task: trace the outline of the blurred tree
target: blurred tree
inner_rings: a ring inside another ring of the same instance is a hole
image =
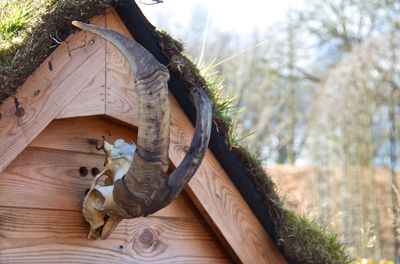
[[[398,220],[398,199],[394,192],[398,185],[396,181],[397,156],[396,127],[396,112],[393,108],[399,104],[392,101],[396,96],[389,96],[389,103],[382,104],[378,95],[383,84],[382,78],[377,82],[372,84],[373,74],[377,72],[377,68],[389,55],[384,56],[381,49],[374,49],[373,44],[382,45],[380,38],[392,43],[383,35],[399,30],[392,30],[398,21],[399,2],[374,0],[330,1],[309,0],[299,16],[307,31],[315,38],[319,69],[314,68],[313,72],[319,72],[320,85],[324,89],[318,89],[320,94],[315,97],[323,101],[314,100],[315,115],[310,124],[314,131],[312,143],[318,146],[310,148],[314,150],[324,145],[323,151],[332,153],[334,157],[333,163],[341,162],[343,167],[343,174],[338,181],[341,197],[339,205],[343,211],[342,218],[343,231],[359,241],[357,252],[363,256],[367,255],[366,249],[361,246],[362,235],[369,223],[373,223],[375,227],[373,234],[375,238],[374,253],[376,258],[381,258],[381,246],[379,212],[376,202],[376,185],[373,172],[377,157],[381,152],[381,146],[375,145],[374,132],[377,127],[383,129],[388,123],[373,123],[376,113],[382,106],[390,110],[387,120],[390,126],[387,148],[390,152],[390,159],[392,195],[392,209],[394,218]],[[398,229],[395,224],[393,228],[394,248],[395,255],[399,255]],[[396,51],[399,47],[384,45],[386,53]],[[358,174],[348,169],[355,165],[361,166]],[[349,229],[349,225],[361,227],[360,233]],[[395,76],[393,70],[384,69],[385,74]],[[320,177],[320,185],[324,186],[328,179]],[[372,51],[379,59],[374,61],[370,56]],[[314,155],[314,161],[318,162],[323,157]],[[348,192],[359,199],[348,199]],[[369,183],[363,184],[365,177],[369,175]],[[398,61],[386,64],[398,65]],[[320,123],[315,126],[315,119]],[[324,116],[330,116],[327,120]],[[328,214],[325,210],[322,214]]]

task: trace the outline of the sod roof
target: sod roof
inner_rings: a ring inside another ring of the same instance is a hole
[[[241,164],[247,176],[254,182],[264,207],[272,220],[274,234],[273,239],[289,263],[349,263],[350,259],[344,248],[338,241],[335,235],[328,233],[315,222],[309,220],[284,207],[282,199],[278,194],[274,184],[263,168],[261,161],[235,140],[234,121],[229,114],[229,100],[223,100],[220,96],[221,83],[218,79],[212,78],[201,72],[184,53],[183,45],[161,31],[153,31],[164,54],[168,59],[169,70],[178,76],[184,87],[189,90],[195,86],[204,88],[213,101],[214,119],[219,134],[224,138],[229,150]],[[0,7],[0,103],[6,98],[15,94],[16,90],[24,81],[57,46],[71,33],[76,30],[71,26],[71,21],[75,20],[86,21],[90,18],[104,13],[105,9],[122,1],[100,0],[2,0]]]

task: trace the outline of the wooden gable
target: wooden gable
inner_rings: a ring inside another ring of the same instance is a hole
[[[135,141],[138,116],[136,94],[134,90],[134,79],[124,59],[114,47],[89,33],[77,32],[60,45],[23,84],[15,98],[8,98],[0,107],[0,263],[24,262],[53,263],[58,260],[69,262],[91,263],[162,262],[185,263],[195,261],[203,263],[238,261],[245,263],[285,263],[263,228],[209,149],[201,166],[181,196],[168,207],[148,217],[123,221],[109,239],[102,241],[86,240],[87,226],[80,213],[83,198],[92,178],[91,173],[92,168],[102,168],[104,157],[95,147],[95,142],[104,135],[111,141],[117,138]],[[181,162],[190,143],[194,128],[173,97],[170,95],[171,112],[170,161],[176,166]],[[94,18],[91,22],[111,28],[124,34],[129,35],[124,25],[111,8],[104,16]]]

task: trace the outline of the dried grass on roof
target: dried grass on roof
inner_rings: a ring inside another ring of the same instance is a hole
[[[0,22],[0,102],[9,96],[14,94],[16,90],[24,81],[44,60],[71,32],[75,31],[69,23],[73,20],[77,20],[86,21],[94,16],[102,14],[105,10],[114,1],[108,0],[30,0],[25,1],[11,0],[3,0],[0,5],[0,17],[2,18]]]

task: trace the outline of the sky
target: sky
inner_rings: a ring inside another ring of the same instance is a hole
[[[182,23],[189,22],[193,8],[198,8],[200,5],[205,7],[208,11],[208,14],[213,25],[222,31],[234,31],[240,34],[244,34],[252,32],[255,28],[264,28],[284,19],[287,11],[292,7],[301,7],[304,0],[280,0],[276,1],[256,0],[248,0],[244,1],[232,0],[163,0],[163,3],[152,5],[146,5],[141,3],[151,3],[151,0],[140,0],[138,2],[140,7],[150,22],[160,28],[165,28],[162,21],[156,18],[161,16],[167,19],[175,20],[178,19]]]

